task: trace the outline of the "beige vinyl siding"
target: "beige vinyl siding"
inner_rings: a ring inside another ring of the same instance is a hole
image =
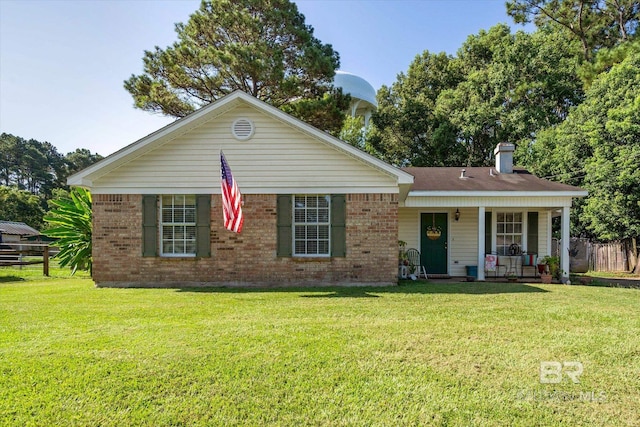
[[[551,238],[550,233],[551,211],[539,211],[538,222],[538,256],[542,257],[546,255],[550,255],[551,248],[549,247]]]
[[[398,193],[397,180],[386,173],[359,160],[251,107],[237,107],[133,160],[102,177],[93,180],[94,193],[144,193],[167,189],[181,189],[195,193],[219,193],[219,153],[222,148],[242,192],[257,194],[284,192],[330,192],[353,193],[377,192]],[[238,141],[230,134],[233,121],[240,117],[250,118],[255,126],[255,135],[247,141]]]
[[[455,208],[449,214],[450,219],[449,242],[449,267],[451,276],[466,276],[466,270],[465,266],[470,265],[478,266],[478,208],[459,208],[460,212],[460,219],[457,223],[454,219]]]
[[[398,223],[399,231],[398,229],[399,240],[403,241],[407,243],[406,247],[407,249],[412,248],[420,249],[420,209],[412,209],[398,208]]]
[[[421,250],[421,239],[427,237],[421,236],[420,227],[420,221],[421,213],[426,212],[447,213],[449,221],[448,226],[448,266],[449,274],[453,276],[462,276],[466,275],[465,265],[477,265],[477,248],[478,240],[477,232],[478,210],[474,208],[460,208],[460,221],[454,221],[455,209],[449,209],[399,208],[399,239],[407,243],[406,248],[415,248]]]
[[[458,208],[460,212],[460,219],[457,223],[454,219],[455,208],[399,208],[398,212],[399,220],[399,239],[407,242],[406,248],[413,248],[420,249],[420,241],[422,237],[420,233],[420,217],[422,212],[446,212],[449,218],[448,255],[448,268],[450,276],[466,276],[466,265],[478,265],[478,209],[469,207],[465,208]],[[543,208],[539,209],[521,208],[523,209],[508,209],[512,211],[520,211],[526,214],[527,211],[538,211],[538,255],[543,256],[549,254],[549,224],[551,211]],[[500,208],[493,208],[494,212],[500,211]],[[491,231],[495,235],[495,228]]]

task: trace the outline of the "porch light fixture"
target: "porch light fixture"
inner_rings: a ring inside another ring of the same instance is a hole
[[[456,222],[458,222],[460,218],[460,212],[458,208],[457,207],[455,214],[455,216],[454,217]]]

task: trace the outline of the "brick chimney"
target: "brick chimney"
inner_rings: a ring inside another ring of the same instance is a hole
[[[494,153],[496,161],[496,165],[495,167],[498,173],[509,174],[513,173],[513,153],[515,149],[515,145],[510,143],[500,143],[495,147]]]

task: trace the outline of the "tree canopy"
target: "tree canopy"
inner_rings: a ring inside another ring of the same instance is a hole
[[[533,149],[534,170],[538,175],[549,176],[555,180],[583,187],[589,191],[589,196],[578,205],[576,231],[604,240],[640,237],[640,143],[640,52],[633,52],[621,63],[613,66],[611,70],[600,75],[586,93],[585,101],[571,112],[564,122],[541,133]]]
[[[509,0],[506,4],[508,13],[516,23],[525,23],[534,22],[539,28],[550,26],[560,29],[572,39],[579,43],[584,60],[591,61],[597,51],[603,48],[610,48],[632,39],[636,32],[640,19],[640,4],[635,0]]]
[[[41,228],[43,224],[43,217],[45,212],[39,197],[27,191],[0,185],[0,219],[10,221],[23,222],[28,225],[37,229]]]
[[[298,10],[295,4],[287,0],[204,0],[198,10],[191,15],[187,23],[176,23],[175,28],[178,39],[174,44],[164,49],[157,47],[152,51],[144,51],[144,73],[132,76],[123,84],[133,97],[137,108],[176,117],[181,117],[235,90],[242,90],[277,107],[306,100],[318,100],[320,107],[340,105],[340,93],[331,91],[334,74],[339,65],[339,55],[330,44],[324,44],[313,35],[314,29],[305,23],[305,17]],[[300,112],[302,118],[324,130],[339,131],[342,124],[342,115],[336,124],[325,116],[310,114],[308,109],[319,106],[306,104],[302,107],[289,109],[293,113]],[[324,98],[328,92],[332,95],[328,100]]]
[[[32,227],[39,228],[43,225],[44,210],[47,209],[47,201],[56,195],[56,189],[67,189],[66,182],[67,177],[76,172],[89,166],[103,157],[86,149],[77,149],[73,152],[63,155],[49,142],[43,142],[32,139],[27,139],[3,132],[0,136],[0,219],[13,221],[24,222]]]
[[[468,38],[455,57],[443,53],[435,54],[426,51],[415,58],[406,74],[401,73],[391,88],[383,87],[378,93],[379,108],[373,119],[376,129],[372,134],[370,141],[384,159],[398,165],[429,166],[484,166],[493,163],[493,150],[498,143],[508,141],[522,146],[519,156],[526,157],[529,145],[538,131],[562,121],[568,113],[570,107],[579,103],[583,95],[580,81],[576,73],[577,63],[574,50],[561,35],[552,31],[538,31],[532,34],[521,32],[512,33],[507,25],[498,25]]]
[[[27,140],[23,138],[2,132],[0,136],[0,184],[7,186],[14,186],[19,189],[28,191],[34,194],[50,194],[53,188],[62,185],[62,180],[66,178],[65,171],[65,163],[62,155],[49,142],[42,142],[32,139]]]
[[[448,118],[437,114],[436,107],[439,95],[445,90],[454,87],[463,80],[463,73],[455,59],[443,53],[434,54],[426,51],[414,59],[406,73],[400,73],[396,81],[391,87],[383,86],[377,93],[378,109],[372,120],[375,127],[371,132],[369,139],[370,144],[382,159],[399,166],[440,166],[465,163],[464,152],[457,146],[456,135]]]

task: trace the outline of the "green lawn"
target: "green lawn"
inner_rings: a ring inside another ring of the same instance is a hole
[[[640,418],[640,290],[582,286],[473,283],[450,284],[410,283],[393,288],[249,290],[96,289],[88,278],[70,278],[55,269],[51,278],[13,269],[0,269],[0,425],[91,425],[112,426],[135,425],[359,425],[502,425],[638,425]],[[565,375],[558,384],[540,382],[540,363],[546,361],[581,362],[584,370],[576,385]]]

